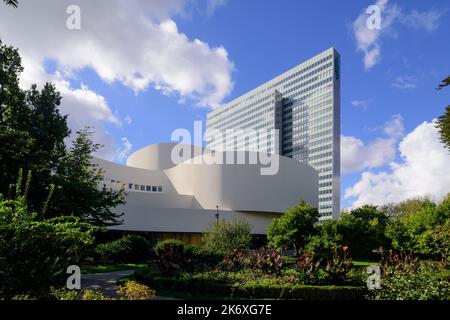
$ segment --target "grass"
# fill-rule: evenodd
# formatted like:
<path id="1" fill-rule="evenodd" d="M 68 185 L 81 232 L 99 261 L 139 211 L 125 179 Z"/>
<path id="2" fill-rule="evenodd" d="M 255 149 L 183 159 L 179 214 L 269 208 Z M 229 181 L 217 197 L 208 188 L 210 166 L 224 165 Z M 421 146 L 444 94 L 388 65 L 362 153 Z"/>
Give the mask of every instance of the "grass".
<path id="1" fill-rule="evenodd" d="M 376 265 L 379 265 L 379 262 L 370 261 L 362 260 L 353 260 L 353 265 L 356 267 L 364 267 Z M 282 262 L 285 264 L 295 264 L 297 260 L 297 257 L 291 256 L 283 256 L 282 258 Z"/>
<path id="2" fill-rule="evenodd" d="M 354 266 L 359 267 L 376 266 L 380 264 L 379 262 L 368 261 L 360 260 L 353 260 L 352 262 Z"/>
<path id="3" fill-rule="evenodd" d="M 145 265 L 147 264 L 134 264 L 128 263 L 130 264 L 118 264 L 104 265 L 86 266 L 82 266 L 81 271 L 82 273 L 87 274 L 91 274 L 102 273 L 119 271 L 128 270 L 137 270 L 142 269 L 147 266 Z"/>
<path id="4" fill-rule="evenodd" d="M 282 256 L 281 259 L 282 263 L 287 264 L 295 264 L 297 261 L 297 257 L 293 256 Z"/>

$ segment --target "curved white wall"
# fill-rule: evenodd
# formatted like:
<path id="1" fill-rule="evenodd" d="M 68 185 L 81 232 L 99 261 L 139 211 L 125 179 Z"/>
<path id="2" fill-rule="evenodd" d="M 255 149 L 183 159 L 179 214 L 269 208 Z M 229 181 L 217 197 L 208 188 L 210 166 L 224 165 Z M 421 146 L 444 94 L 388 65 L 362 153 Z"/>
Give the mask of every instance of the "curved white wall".
<path id="1" fill-rule="evenodd" d="M 258 164 L 210 164 L 202 163 L 201 156 L 177 165 L 173 164 L 170 157 L 174 144 L 163 144 L 146 147 L 133 154 L 128 160 L 129 167 L 108 161 L 97 159 L 92 162 L 103 168 L 105 179 L 103 183 L 110 187 L 118 189 L 124 186 L 128 193 L 127 203 L 116 208 L 116 212 L 125 213 L 123 224 L 112 229 L 161 232 L 202 232 L 214 217 L 218 204 L 222 219 L 230 219 L 234 217 L 246 218 L 252 225 L 254 233 L 264 234 L 267 226 L 274 217 L 282 213 L 302 199 L 316 207 L 318 203 L 318 174 L 312 167 L 286 157 L 277 156 L 279 170 L 275 175 L 261 175 L 262 166 Z M 162 192 L 147 192 L 133 189 L 135 184 L 147 186 L 162 186 Z M 133 183 L 133 188 L 129 190 L 128 185 Z"/>
<path id="2" fill-rule="evenodd" d="M 316 171 L 311 167 L 289 158 L 281 156 L 277 156 L 279 163 L 278 173 L 274 175 L 261 175 L 261 164 L 195 164 L 195 159 L 184 163 L 165 171 L 175 188 L 179 194 L 193 194 L 203 209 L 215 209 L 216 205 L 225 210 L 268 212 L 282 212 L 294 205 L 302 198 L 307 202 L 316 207 L 318 203 L 318 176 Z"/>
<path id="3" fill-rule="evenodd" d="M 127 166 L 151 170 L 162 170 L 174 167 L 176 165 L 171 159 L 172 148 L 178 144 L 172 143 L 162 143 L 160 144 L 150 145 L 139 150 L 130 155 L 127 161 Z M 203 149 L 197 146 L 181 145 L 184 147 L 191 150 L 192 157 L 197 151 L 200 155 Z"/>

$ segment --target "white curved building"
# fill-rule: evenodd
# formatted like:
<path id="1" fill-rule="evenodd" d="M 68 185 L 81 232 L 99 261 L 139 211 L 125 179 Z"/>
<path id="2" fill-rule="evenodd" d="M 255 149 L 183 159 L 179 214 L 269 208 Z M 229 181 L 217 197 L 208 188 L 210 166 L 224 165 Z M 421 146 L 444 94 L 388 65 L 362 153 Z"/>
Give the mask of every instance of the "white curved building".
<path id="1" fill-rule="evenodd" d="M 274 217 L 278 216 L 302 199 L 316 207 L 318 203 L 318 174 L 313 168 L 290 158 L 276 155 L 279 165 L 278 172 L 273 175 L 261 175 L 262 164 L 206 164 L 202 155 L 202 147 L 184 146 L 192 151 L 189 159 L 179 164 L 173 163 L 171 156 L 175 144 L 167 143 L 148 146 L 129 156 L 126 166 L 95 158 L 94 163 L 103 168 L 105 185 L 114 189 L 124 188 L 127 192 L 126 203 L 114 209 L 124 213 L 123 224 L 111 228 L 116 230 L 145 232 L 154 234 L 156 238 L 178 238 L 186 242 L 196 243 L 208 224 L 216 221 L 216 214 L 218 209 L 220 219 L 244 218 L 252 225 L 254 234 L 265 234 L 267 226 Z M 249 151 L 244 155 L 249 159 Z"/>

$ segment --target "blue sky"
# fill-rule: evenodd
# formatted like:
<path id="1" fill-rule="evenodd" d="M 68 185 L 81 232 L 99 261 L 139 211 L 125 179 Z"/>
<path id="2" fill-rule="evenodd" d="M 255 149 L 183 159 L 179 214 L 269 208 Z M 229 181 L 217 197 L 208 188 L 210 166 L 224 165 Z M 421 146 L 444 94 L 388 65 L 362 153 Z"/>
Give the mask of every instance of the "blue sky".
<path id="1" fill-rule="evenodd" d="M 169 141 L 173 130 L 179 128 L 192 129 L 194 120 L 205 120 L 211 106 L 233 99 L 329 47 L 335 47 L 341 55 L 341 129 L 346 170 L 341 179 L 343 207 L 369 202 L 382 203 L 388 198 L 395 202 L 414 195 L 430 195 L 439 199 L 450 190 L 448 155 L 439 144 L 430 122 L 442 113 L 449 100 L 449 90 L 436 91 L 435 87 L 450 73 L 450 43 L 448 33 L 450 29 L 450 4 L 444 0 L 420 1 L 353 1 L 233 0 L 172 0 L 165 1 L 129 1 L 129 18 L 135 10 L 150 20 L 150 28 L 135 25 L 137 20 L 117 18 L 118 8 L 106 4 L 93 6 L 87 1 L 73 1 L 54 3 L 43 0 L 45 11 L 36 10 L 27 0 L 14 13 L 8 8 L 0 8 L 0 35 L 3 41 L 18 46 L 25 59 L 24 85 L 40 80 L 57 82 L 67 98 L 62 107 L 77 120 L 71 123 L 74 130 L 86 124 L 98 129 L 98 141 L 108 145 L 103 156 L 123 163 L 129 153 L 149 144 Z M 409 175 L 427 165 L 423 154 L 435 155 L 428 161 L 436 163 L 429 175 L 439 173 L 444 181 L 438 186 L 410 186 Z M 81 7 L 82 26 L 79 34 L 47 24 L 66 19 L 64 4 L 75 3 Z M 375 3 L 382 8 L 382 30 L 365 33 L 357 23 L 358 17 L 367 17 L 366 8 Z M 53 33 L 46 39 L 34 42 L 29 40 L 34 29 Z M 170 54 L 180 61 L 174 66 L 161 58 L 167 50 L 180 51 Z M 365 53 L 379 53 L 371 62 L 364 63 Z M 135 63 L 146 51 L 150 52 L 142 64 Z M 30 22 L 14 30 L 16 20 Z M 198 72 L 202 76 L 192 80 L 189 76 Z M 154 64 L 144 64 L 153 57 L 158 61 Z M 198 38 L 203 45 L 192 45 Z M 137 81 L 146 78 L 144 86 Z M 374 194 L 373 199 L 363 194 Z M 424 148 L 410 147 L 419 144 Z M 64 47 L 64 41 L 72 41 Z"/>

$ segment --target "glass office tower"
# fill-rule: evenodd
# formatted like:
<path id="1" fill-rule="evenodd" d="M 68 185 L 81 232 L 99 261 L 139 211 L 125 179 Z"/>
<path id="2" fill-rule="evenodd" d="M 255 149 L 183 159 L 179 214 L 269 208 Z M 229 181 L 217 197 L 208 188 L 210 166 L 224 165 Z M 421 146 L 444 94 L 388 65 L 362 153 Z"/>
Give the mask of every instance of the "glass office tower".
<path id="1" fill-rule="evenodd" d="M 334 48 L 330 48 L 288 71 L 265 83 L 234 100 L 216 109 L 208 114 L 206 139 L 207 147 L 214 150 L 222 149 L 239 150 L 255 150 L 273 152 L 289 157 L 308 164 L 315 168 L 319 174 L 319 212 L 322 220 L 334 218 L 338 218 L 340 213 L 340 140 L 340 56 Z M 224 132 L 228 129 L 240 129 L 245 130 L 250 128 L 264 132 L 256 137 L 240 137 L 230 140 L 226 140 L 225 147 L 218 145 L 217 140 L 211 137 L 211 132 L 218 130 Z M 278 134 L 274 134 L 273 129 L 277 129 Z"/>

